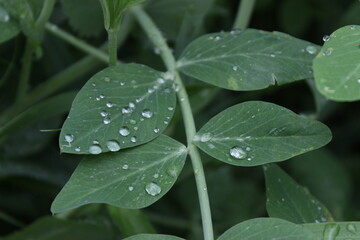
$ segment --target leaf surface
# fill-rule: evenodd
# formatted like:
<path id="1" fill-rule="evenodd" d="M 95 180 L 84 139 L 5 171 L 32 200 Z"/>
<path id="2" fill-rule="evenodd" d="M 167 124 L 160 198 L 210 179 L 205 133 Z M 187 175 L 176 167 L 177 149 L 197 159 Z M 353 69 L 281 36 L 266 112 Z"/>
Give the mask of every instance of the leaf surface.
<path id="1" fill-rule="evenodd" d="M 331 139 L 331 133 L 327 126 L 319 122 L 302 117 L 287 109 L 274 104 L 258 101 L 249 101 L 230 107 L 209 120 L 200 130 L 194 138 L 194 143 L 202 150 L 211 156 L 217 159 L 230 164 L 240 166 L 252 166 L 261 165 L 266 163 L 283 161 L 295 156 L 318 148 L 328 143 Z"/>
<path id="2" fill-rule="evenodd" d="M 328 209 L 311 194 L 308 189 L 299 185 L 277 165 L 272 164 L 270 165 L 264 166 L 264 170 L 266 183 L 267 201 L 266 205 L 269 216 L 279 218 L 296 223 L 315 223 L 333 221 L 333 219 Z"/>
<path id="3" fill-rule="evenodd" d="M 184 239 L 174 236 L 167 235 L 155 234 L 137 234 L 139 235 L 132 236 L 125 239 L 123 240 L 184 240 Z"/>
<path id="4" fill-rule="evenodd" d="M 180 71 L 187 75 L 216 86 L 232 90 L 253 90 L 266 88 L 271 85 L 280 85 L 307 78 L 312 77 L 311 65 L 315 54 L 318 50 L 317 46 L 308 42 L 297 39 L 283 33 L 277 32 L 268 32 L 251 29 L 241 31 L 236 31 L 220 33 L 207 34 L 193 41 L 184 51 L 177 64 Z"/>
<path id="5" fill-rule="evenodd" d="M 340 101 L 351 101 L 360 100 L 360 25 L 353 25 L 340 28 L 330 35 L 329 39 L 325 43 L 320 52 L 313 61 L 314 74 L 318 90 L 329 99 Z"/>
<path id="6" fill-rule="evenodd" d="M 316 238 L 316 239 L 331 240 L 360 240 L 360 222 L 335 222 L 333 223 L 319 223 L 303 224 L 304 228 L 307 230 L 312 232 Z"/>
<path id="7" fill-rule="evenodd" d="M 172 117 L 176 103 L 176 94 L 172 87 L 173 82 L 162 73 L 145 66 L 137 64 L 126 64 L 104 69 L 93 76 L 84 86 L 77 95 L 74 101 L 68 117 L 64 124 L 60 135 L 59 144 L 62 152 L 80 154 L 87 154 L 91 153 L 96 154 L 103 152 L 114 151 L 139 145 L 147 142 L 159 136 L 166 127 Z"/>
<path id="8" fill-rule="evenodd" d="M 13 20 L 7 10 L 5 9 L 0 5 L 0 30 L 1 28 L 0 35 L 0 43 L 2 43 L 16 36 L 20 31 L 18 24 Z"/>
<path id="9" fill-rule="evenodd" d="M 285 240 L 320 240 L 317 238 L 315 238 L 313 234 L 309 231 L 305 230 L 302 226 L 291 223 L 284 220 L 279 219 L 275 218 L 256 218 L 238 224 L 228 230 L 220 236 L 217 240 L 240 240 L 238 239 L 247 240 Z"/>
<path id="10" fill-rule="evenodd" d="M 84 158 L 74 172 L 72 176 L 53 202 L 51 209 L 52 213 L 57 213 L 90 203 L 107 203 L 118 207 L 135 209 L 145 207 L 153 203 L 162 197 L 173 185 L 184 164 L 187 153 L 186 147 L 174 140 L 163 135 L 148 143 L 138 147 L 115 153 L 102 154 L 98 156 L 90 155 Z"/>

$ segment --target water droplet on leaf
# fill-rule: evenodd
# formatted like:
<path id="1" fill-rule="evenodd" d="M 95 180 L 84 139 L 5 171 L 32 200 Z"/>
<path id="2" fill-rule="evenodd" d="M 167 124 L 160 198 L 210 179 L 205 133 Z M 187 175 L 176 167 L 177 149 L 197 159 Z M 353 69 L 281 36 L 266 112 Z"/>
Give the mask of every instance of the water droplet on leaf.
<path id="1" fill-rule="evenodd" d="M 128 189 L 129 191 L 133 191 L 134 189 L 134 187 L 133 186 L 129 186 Z"/>
<path id="2" fill-rule="evenodd" d="M 205 133 L 201 135 L 200 140 L 201 142 L 205 142 L 209 141 L 212 137 L 212 134 L 210 133 Z"/>
<path id="3" fill-rule="evenodd" d="M 103 119 L 103 123 L 106 124 L 107 124 L 111 123 L 111 119 L 107 117 L 106 117 Z"/>
<path id="4" fill-rule="evenodd" d="M 147 184 L 145 188 L 146 192 L 150 195 L 152 196 L 156 196 L 160 194 L 161 192 L 161 187 L 159 186 L 155 183 L 151 182 L 152 183 Z"/>
<path id="5" fill-rule="evenodd" d="M 108 112 L 104 111 L 100 112 L 100 114 L 103 118 L 104 117 L 108 116 Z"/>
<path id="6" fill-rule="evenodd" d="M 237 146 L 230 149 L 230 155 L 234 158 L 239 159 L 243 159 L 247 157 L 247 153 L 240 147 Z"/>
<path id="7" fill-rule="evenodd" d="M 74 140 L 74 136 L 71 134 L 66 134 L 64 137 L 65 141 L 69 143 L 73 142 Z"/>
<path id="8" fill-rule="evenodd" d="M 324 35 L 326 36 L 322 36 L 324 37 L 322 38 L 324 42 L 328 41 L 330 38 L 330 36 L 328 35 Z"/>
<path id="9" fill-rule="evenodd" d="M 326 240 L 335 240 L 339 233 L 340 229 L 339 225 L 338 225 L 335 223 L 329 223 L 331 224 L 326 224 L 325 227 L 323 234 L 323 239 Z"/>
<path id="10" fill-rule="evenodd" d="M 146 109 L 142 111 L 142 116 L 149 119 L 150 118 L 153 116 L 153 112 L 148 109 Z"/>
<path id="11" fill-rule="evenodd" d="M 353 224 L 348 224 L 346 227 L 347 231 L 348 231 L 353 234 L 356 234 L 357 233 L 357 229 L 355 225 Z"/>
<path id="12" fill-rule="evenodd" d="M 126 164 L 124 164 L 122 167 L 123 170 L 126 170 L 130 167 Z"/>
<path id="13" fill-rule="evenodd" d="M 160 129 L 159 128 L 155 128 L 153 129 L 154 133 L 159 133 L 160 131 Z"/>
<path id="14" fill-rule="evenodd" d="M 98 145 L 91 145 L 89 148 L 89 153 L 94 154 L 100 154 L 102 151 L 101 147 Z"/>
<path id="15" fill-rule="evenodd" d="M 318 51 L 317 50 L 315 46 L 312 46 L 310 45 L 306 47 L 306 51 L 310 54 L 314 54 Z"/>
<path id="16" fill-rule="evenodd" d="M 106 105 L 109 109 L 110 108 L 114 106 L 114 104 L 110 102 L 107 102 Z"/>
<path id="17" fill-rule="evenodd" d="M 119 131 L 120 135 L 124 136 L 128 136 L 130 133 L 129 128 L 124 126 L 125 127 L 122 127 Z"/>
<path id="18" fill-rule="evenodd" d="M 107 141 L 106 144 L 107 147 L 110 151 L 115 152 L 120 150 L 120 146 L 118 142 L 114 140 L 109 140 L 111 141 Z"/>

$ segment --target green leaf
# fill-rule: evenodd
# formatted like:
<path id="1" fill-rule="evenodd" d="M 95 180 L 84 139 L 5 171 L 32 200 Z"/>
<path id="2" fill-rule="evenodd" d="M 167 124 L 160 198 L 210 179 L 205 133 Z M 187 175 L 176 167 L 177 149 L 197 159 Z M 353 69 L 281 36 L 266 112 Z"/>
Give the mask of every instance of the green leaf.
<path id="1" fill-rule="evenodd" d="M 251 29 L 242 31 L 236 30 L 229 32 L 207 34 L 195 40 L 185 49 L 178 62 L 178 69 L 185 74 L 216 86 L 232 90 L 251 90 L 262 89 L 275 84 L 280 85 L 307 78 L 312 76 L 311 66 L 314 55 L 318 50 L 317 46 L 308 42 L 297 39 L 283 33 L 277 32 L 268 32 Z"/>
<path id="2" fill-rule="evenodd" d="M 313 65 L 315 79 L 318 90 L 329 99 L 340 101 L 351 101 L 360 100 L 360 30 L 360 25 L 352 25 L 343 27 L 333 32 L 322 48 L 320 52 L 314 60 Z"/>
<path id="3" fill-rule="evenodd" d="M 88 156 L 82 160 L 70 179 L 53 202 L 51 209 L 52 213 L 57 213 L 90 203 L 107 203 L 118 207 L 131 209 L 142 208 L 152 204 L 162 197 L 173 185 L 184 164 L 187 153 L 186 147 L 171 138 L 162 135 L 153 141 L 141 146 L 116 153 L 109 153 L 96 156 Z"/>
<path id="4" fill-rule="evenodd" d="M 277 165 L 272 164 L 270 165 L 264 166 L 264 171 L 266 183 L 267 201 L 266 205 L 269 216 L 279 218 L 296 223 L 315 223 L 333 221 L 333 219 L 328 209 L 313 196 L 311 194 L 308 189 L 299 185 Z"/>
<path id="5" fill-rule="evenodd" d="M 78 240 L 82 239 L 91 240 L 112 240 L 111 232 L 104 227 L 98 224 L 57 219 L 52 217 L 45 217 L 38 220 L 22 230 L 2 239 L 5 240 L 22 240 L 26 239 L 47 240 L 61 240 L 65 239 L 70 240 Z"/>
<path id="6" fill-rule="evenodd" d="M 305 230 L 302 226 L 288 222 L 284 220 L 273 218 L 256 218 L 238 224 L 228 230 L 220 236 L 217 240 L 271 240 L 311 240 L 319 240 L 309 231 Z"/>
<path id="7" fill-rule="evenodd" d="M 98 0 L 62 0 L 61 2 L 65 13 L 68 18 L 69 23 L 72 28 L 77 31 L 80 35 L 85 36 L 98 36 L 104 29 L 103 17 L 102 12 L 101 6 Z"/>
<path id="8" fill-rule="evenodd" d="M 256 101 L 249 101 L 231 107 L 218 114 L 206 123 L 194 137 L 194 142 L 198 147 L 211 156 L 224 162 L 238 166 L 252 166 L 261 165 L 266 163 L 283 161 L 295 156 L 321 147 L 328 143 L 331 139 L 331 132 L 324 124 L 298 115 L 287 109 L 271 103 Z"/>
<path id="9" fill-rule="evenodd" d="M 140 234 L 124 239 L 125 240 L 184 240 L 184 239 L 177 237 L 168 235 L 154 234 Z"/>
<path id="10" fill-rule="evenodd" d="M 0 5 L 0 30 L 1 28 L 0 35 L 0 43 L 2 43 L 11 39 L 17 35 L 20 31 L 18 24 L 13 20 L 8 12 Z"/>
<path id="11" fill-rule="evenodd" d="M 94 153 L 114 151 L 139 145 L 147 142 L 159 136 L 167 126 L 173 114 L 176 103 L 176 94 L 172 87 L 173 82 L 169 74 L 163 74 L 143 65 L 135 64 L 124 64 L 113 67 L 110 67 L 103 70 L 94 75 L 84 86 L 77 95 L 74 101 L 68 117 L 63 126 L 60 136 L 59 142 L 61 151 L 69 153 L 82 154 Z"/>
<path id="12" fill-rule="evenodd" d="M 310 231 L 315 235 L 316 239 L 333 240 L 360 240 L 360 222 L 337 222 L 335 223 L 320 223 L 304 224 L 303 226 L 306 230 Z"/>

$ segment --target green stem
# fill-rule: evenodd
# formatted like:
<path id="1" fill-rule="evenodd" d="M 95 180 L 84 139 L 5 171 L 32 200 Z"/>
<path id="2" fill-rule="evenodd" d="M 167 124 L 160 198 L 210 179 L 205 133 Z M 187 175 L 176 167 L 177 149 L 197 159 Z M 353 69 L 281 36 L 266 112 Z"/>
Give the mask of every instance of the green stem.
<path id="1" fill-rule="evenodd" d="M 117 63 L 117 31 L 114 29 L 110 29 L 106 32 L 108 32 L 108 39 L 109 43 L 108 47 L 109 55 L 108 59 L 109 63 L 109 66 L 115 66 Z"/>
<path id="2" fill-rule="evenodd" d="M 241 3 L 240 3 L 235 21 L 233 25 L 233 29 L 243 29 L 247 28 L 251 17 L 256 0 L 241 0 Z"/>
<path id="3" fill-rule="evenodd" d="M 42 10 L 36 22 L 36 27 L 39 33 L 42 31 L 44 27 L 46 22 L 47 22 L 50 17 L 53 10 L 55 4 L 55 0 L 46 0 L 43 5 Z"/>
<path id="4" fill-rule="evenodd" d="M 134 14 L 145 32 L 156 47 L 160 49 L 161 56 L 168 70 L 175 75 L 174 80 L 180 89 L 177 93 L 180 104 L 183 114 L 188 147 L 191 160 L 193 166 L 201 210 L 202 222 L 205 240 L 214 240 L 210 206 L 204 171 L 200 156 L 197 148 L 192 141 L 196 131 L 195 124 L 189 100 L 185 87 L 176 69 L 176 61 L 171 51 L 161 33 L 150 17 L 146 14 L 140 6 L 137 6 L 132 9 Z"/>
<path id="5" fill-rule="evenodd" d="M 20 73 L 19 84 L 17 90 L 16 101 L 18 102 L 22 100 L 25 96 L 28 89 L 28 84 L 30 76 L 32 64 L 32 60 L 33 48 L 29 40 L 27 40 L 26 43 L 22 59 L 22 67 Z"/>
<path id="6" fill-rule="evenodd" d="M 50 23 L 46 23 L 45 28 L 47 31 L 62 39 L 67 42 L 88 54 L 93 56 L 102 61 L 106 63 L 108 63 L 109 56 L 107 54 L 100 50 L 92 46 L 70 34 L 63 30 L 62 30 L 55 25 Z"/>

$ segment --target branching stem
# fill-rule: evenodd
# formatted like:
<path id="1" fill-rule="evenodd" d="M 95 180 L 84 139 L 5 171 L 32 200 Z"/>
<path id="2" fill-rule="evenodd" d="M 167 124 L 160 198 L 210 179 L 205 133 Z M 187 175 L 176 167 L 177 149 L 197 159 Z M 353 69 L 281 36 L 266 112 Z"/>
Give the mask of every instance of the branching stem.
<path id="1" fill-rule="evenodd" d="M 238 9 L 237 14 L 235 21 L 233 25 L 233 29 L 243 29 L 247 28 L 251 17 L 256 0 L 241 0 L 241 2 Z"/>

